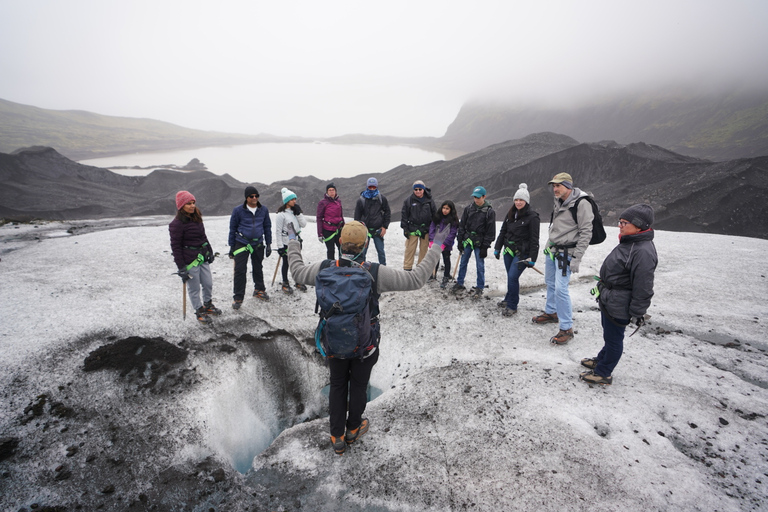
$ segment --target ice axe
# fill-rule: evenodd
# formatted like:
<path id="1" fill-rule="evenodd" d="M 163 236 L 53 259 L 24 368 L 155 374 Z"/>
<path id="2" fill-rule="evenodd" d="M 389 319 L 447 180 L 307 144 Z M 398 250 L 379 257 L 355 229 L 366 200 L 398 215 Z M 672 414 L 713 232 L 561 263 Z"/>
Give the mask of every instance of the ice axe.
<path id="1" fill-rule="evenodd" d="M 650 320 L 651 315 L 645 314 L 642 318 L 642 322 L 638 324 L 636 329 L 629 335 L 629 337 L 633 336 L 647 321 L 649 318 Z"/>
<path id="2" fill-rule="evenodd" d="M 275 270 L 273 274 L 272 286 L 274 286 L 278 269 L 282 260 L 282 257 L 278 256 L 277 260 L 277 264 Z"/>
<path id="3" fill-rule="evenodd" d="M 527 264 L 529 261 L 530 263 L 530 258 L 524 260 L 518 261 L 518 264 Z M 541 275 L 544 275 L 544 273 L 540 271 L 540 270 L 533 266 L 530 267 L 532 269 Z"/>
<path id="4" fill-rule="evenodd" d="M 186 281 L 182 280 L 182 285 L 183 307 L 183 320 L 187 319 L 186 318 L 187 300 L 186 284 Z M 172 273 L 172 275 L 182 276 L 181 275 L 181 271 L 180 271 Z M 192 279 L 192 276 L 189 276 L 189 279 Z"/>

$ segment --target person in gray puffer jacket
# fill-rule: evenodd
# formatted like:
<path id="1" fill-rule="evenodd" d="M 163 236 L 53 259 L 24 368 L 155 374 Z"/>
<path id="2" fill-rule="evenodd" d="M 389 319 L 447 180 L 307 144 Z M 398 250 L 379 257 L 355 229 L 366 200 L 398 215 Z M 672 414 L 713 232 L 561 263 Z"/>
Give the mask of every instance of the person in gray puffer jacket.
<path id="1" fill-rule="evenodd" d="M 600 269 L 600 280 L 595 291 L 601 314 L 601 321 L 603 329 L 604 346 L 596 357 L 581 360 L 581 364 L 590 369 L 580 375 L 580 379 L 592 384 L 612 384 L 612 373 L 622 356 L 624 335 L 626 326 L 632 324 L 639 327 L 644 324 L 644 317 L 650 305 L 653 294 L 654 275 L 658 262 L 657 252 L 653 241 L 654 232 L 651 228 L 654 218 L 652 206 L 638 203 L 621 213 L 619 224 L 620 229 L 619 244 L 605 259 Z"/>

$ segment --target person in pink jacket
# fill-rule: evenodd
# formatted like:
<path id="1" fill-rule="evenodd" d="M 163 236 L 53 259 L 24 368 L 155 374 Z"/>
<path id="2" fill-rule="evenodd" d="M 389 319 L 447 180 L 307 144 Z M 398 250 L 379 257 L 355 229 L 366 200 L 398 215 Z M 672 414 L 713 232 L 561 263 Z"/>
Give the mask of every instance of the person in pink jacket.
<path id="1" fill-rule="evenodd" d="M 318 239 L 321 243 L 325 243 L 327 250 L 327 259 L 335 259 L 335 249 L 339 248 L 339 257 L 341 257 L 339 235 L 344 224 L 342 204 L 337 192 L 335 185 L 331 182 L 326 187 L 326 193 L 323 199 L 318 203 L 317 210 L 316 219 Z"/>

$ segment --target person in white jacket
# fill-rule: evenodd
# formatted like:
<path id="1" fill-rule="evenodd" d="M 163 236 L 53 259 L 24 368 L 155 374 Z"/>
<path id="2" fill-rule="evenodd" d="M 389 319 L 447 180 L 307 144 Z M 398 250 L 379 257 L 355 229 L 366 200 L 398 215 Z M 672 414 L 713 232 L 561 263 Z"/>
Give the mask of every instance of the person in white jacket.
<path id="1" fill-rule="evenodd" d="M 281 271 L 282 275 L 282 291 L 287 294 L 292 294 L 293 290 L 289 284 L 288 273 L 289 268 L 287 255 L 288 237 L 288 225 L 292 225 L 294 231 L 298 236 L 301 232 L 302 228 L 306 226 L 307 222 L 297 202 L 297 195 L 285 187 L 281 189 L 283 205 L 278 208 L 275 220 L 275 228 L 276 234 L 275 241 L 278 248 L 278 254 L 282 261 L 282 267 Z M 296 288 L 306 293 L 307 289 L 304 284 L 296 283 Z M 301 237 L 297 238 L 301 243 Z"/>

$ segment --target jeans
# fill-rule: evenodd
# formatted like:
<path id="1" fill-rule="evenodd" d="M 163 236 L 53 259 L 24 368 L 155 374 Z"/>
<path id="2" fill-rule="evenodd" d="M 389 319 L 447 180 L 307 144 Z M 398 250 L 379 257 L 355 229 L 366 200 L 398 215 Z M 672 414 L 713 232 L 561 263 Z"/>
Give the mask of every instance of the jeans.
<path id="1" fill-rule="evenodd" d="M 376 249 L 378 258 L 378 262 L 382 265 L 386 265 L 386 258 L 384 248 L 384 240 L 382 237 L 374 235 L 370 240 L 372 240 Z M 363 260 L 367 261 L 366 255 L 370 244 L 370 242 L 366 247 L 363 252 Z"/>
<path id="2" fill-rule="evenodd" d="M 371 372 L 379 357 L 379 348 L 373 354 L 363 360 L 357 359 L 327 359 L 330 372 L 329 410 L 330 428 L 330 434 L 335 437 L 343 437 L 345 430 L 352 430 L 358 428 L 362 422 L 362 417 L 367 404 L 367 389 Z"/>
<path id="3" fill-rule="evenodd" d="M 244 297 L 247 278 L 247 267 L 249 256 L 252 264 L 252 276 L 255 290 L 265 291 L 265 287 L 264 283 L 262 265 L 265 249 L 263 244 L 253 249 L 253 254 L 246 251 L 241 252 L 234 257 L 235 264 L 233 298 L 242 301 Z M 245 246 L 240 243 L 235 243 L 235 250 Z"/>
<path id="4" fill-rule="evenodd" d="M 572 310 L 572 305 L 569 290 L 569 282 L 571 274 L 570 265 L 568 268 L 565 276 L 562 275 L 562 269 L 558 269 L 558 260 L 550 257 L 546 255 L 545 272 L 545 279 L 547 290 L 545 312 L 549 314 L 553 313 L 557 313 L 559 321 L 559 329 L 564 330 L 571 329 L 573 325 Z"/>
<path id="5" fill-rule="evenodd" d="M 476 264 L 477 278 L 476 285 L 478 289 L 484 289 L 484 276 L 485 272 L 484 267 L 484 259 L 479 257 L 480 249 L 475 247 L 474 251 L 471 245 L 467 245 L 464 249 L 461 257 L 457 280 L 457 284 L 463 285 L 467 270 L 468 262 L 473 252 L 476 260 Z"/>
<path id="6" fill-rule="evenodd" d="M 604 346 L 601 350 L 596 358 L 598 363 L 594 370 L 595 374 L 605 377 L 611 376 L 623 353 L 623 341 L 626 327 L 630 320 L 618 319 L 611 320 L 605 313 L 601 311 L 601 322 L 603 329 Z"/>
<path id="7" fill-rule="evenodd" d="M 507 309 L 516 310 L 519 303 L 519 277 L 527 267 L 527 265 L 518 265 L 519 259 L 517 255 L 513 257 L 509 254 L 505 252 L 504 257 L 504 262 L 507 273 L 507 292 L 504 299 Z"/>
<path id="8" fill-rule="evenodd" d="M 199 309 L 203 304 L 212 300 L 212 274 L 208 263 L 203 263 L 188 270 L 191 279 L 187 281 L 187 289 L 190 301 L 195 310 Z M 201 287 L 202 289 L 202 302 L 201 299 Z"/>

